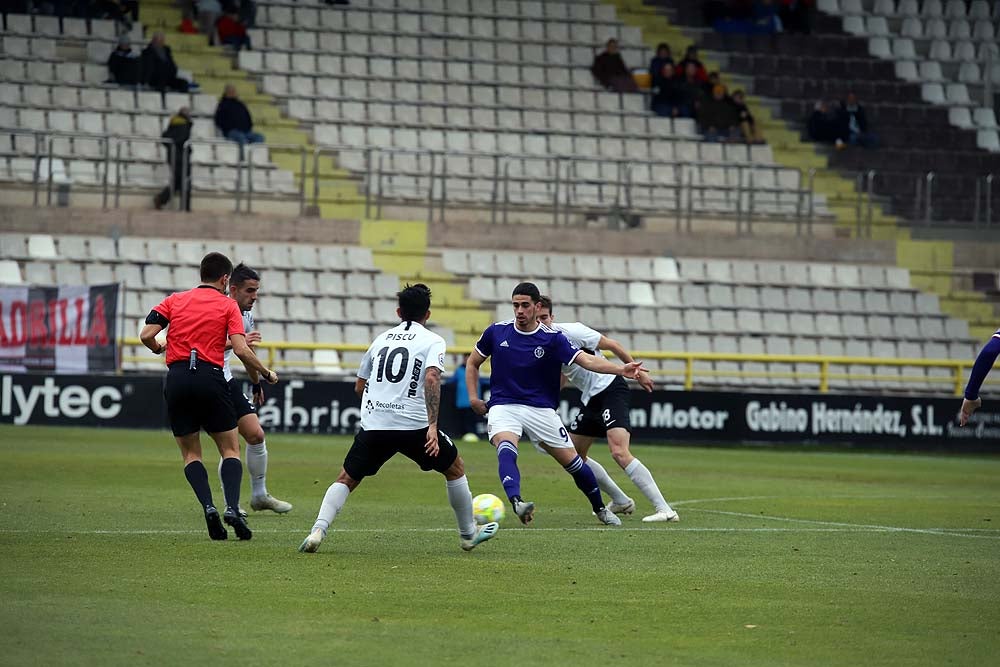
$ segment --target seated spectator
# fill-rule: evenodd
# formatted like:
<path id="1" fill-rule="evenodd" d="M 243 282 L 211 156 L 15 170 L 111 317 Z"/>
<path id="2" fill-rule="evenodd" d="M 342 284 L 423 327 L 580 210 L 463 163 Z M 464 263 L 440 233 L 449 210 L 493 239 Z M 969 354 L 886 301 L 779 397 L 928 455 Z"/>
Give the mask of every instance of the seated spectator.
<path id="1" fill-rule="evenodd" d="M 738 117 L 731 101 L 727 98 L 725 86 L 719 84 L 713 89 L 711 97 L 703 100 L 697 112 L 696 118 L 704 140 L 714 142 L 724 142 L 734 139 L 738 121 Z"/>
<path id="2" fill-rule="evenodd" d="M 108 60 L 109 81 L 122 85 L 134 86 L 140 84 L 140 61 L 139 54 L 133 51 L 131 45 L 129 37 L 123 34 L 119 37 L 117 46 L 112 52 Z"/>
<path id="3" fill-rule="evenodd" d="M 701 86 L 703 90 L 703 95 L 707 97 L 711 96 L 715 86 L 721 84 L 721 79 L 718 71 L 710 72 L 706 81 Z"/>
<path id="4" fill-rule="evenodd" d="M 189 186 L 191 174 L 191 146 L 185 146 L 191 135 L 192 119 L 188 107 L 181 107 L 175 115 L 171 117 L 167 127 L 161 135 L 165 140 L 167 162 L 170 168 L 172 179 L 172 184 L 165 187 L 154 197 L 154 204 L 157 209 L 161 209 L 170 201 L 172 194 L 176 193 L 182 196 L 183 210 L 191 211 L 190 203 L 191 195 Z"/>
<path id="5" fill-rule="evenodd" d="M 674 66 L 670 63 L 664 63 L 660 73 L 660 84 L 652 100 L 652 110 L 659 116 L 675 118 L 680 117 L 691 117 L 693 113 L 693 104 L 692 91 L 686 80 L 678 79 L 674 76 Z"/>
<path id="6" fill-rule="evenodd" d="M 698 77 L 698 68 L 696 64 L 692 62 L 688 62 L 680 75 L 684 86 L 685 93 L 690 103 L 691 117 L 696 117 L 699 108 L 702 101 L 711 94 L 711 91 L 706 91 L 703 83 Z"/>
<path id="7" fill-rule="evenodd" d="M 666 64 L 674 65 L 670 47 L 667 43 L 660 43 L 657 47 L 656 54 L 650 62 L 649 71 L 652 78 L 652 86 L 654 89 L 659 88 L 661 80 L 663 67 Z M 670 70 L 673 71 L 673 66 Z"/>
<path id="8" fill-rule="evenodd" d="M 609 39 L 606 45 L 606 50 L 595 57 L 591 69 L 592 74 L 604 88 L 618 92 L 639 92 L 639 88 L 625 64 L 618 50 L 618 43 L 616 39 Z"/>
<path id="9" fill-rule="evenodd" d="M 746 104 L 743 90 L 737 90 L 733 92 L 730 100 L 733 105 L 737 115 L 740 131 L 744 140 L 748 144 L 763 144 L 765 142 L 752 114 Z"/>
<path id="10" fill-rule="evenodd" d="M 697 47 L 692 45 L 686 49 L 685 56 L 677 65 L 677 76 L 682 77 L 687 75 L 688 64 L 693 64 L 695 67 L 695 77 L 698 83 L 704 83 L 708 81 L 708 75 L 704 66 L 698 58 Z"/>
<path id="11" fill-rule="evenodd" d="M 162 91 L 169 90 L 180 92 L 186 92 L 197 90 L 198 86 L 184 79 L 178 77 L 178 69 L 169 47 L 165 45 L 165 35 L 161 32 L 155 32 L 148 46 L 141 53 L 141 82 L 153 89 Z"/>
<path id="12" fill-rule="evenodd" d="M 839 112 L 840 120 L 840 131 L 839 140 L 853 146 L 862 146 L 866 148 L 877 148 L 879 137 L 870 131 L 864 109 L 859 103 L 856 95 L 852 92 L 848 94 Z"/>
<path id="13" fill-rule="evenodd" d="M 837 111 L 825 100 L 815 102 L 814 109 L 808 120 L 807 130 L 809 138 L 814 141 L 822 143 L 843 143 L 841 137 L 842 133 Z"/>
<path id="14" fill-rule="evenodd" d="M 247 107 L 239 98 L 235 86 L 230 84 L 226 86 L 223 96 L 220 100 L 215 113 L 215 123 L 220 132 L 229 140 L 240 144 L 242 158 L 242 147 L 247 144 L 262 143 L 266 140 L 260 133 L 254 132 L 252 118 Z"/>
<path id="15" fill-rule="evenodd" d="M 241 20 L 238 9 L 235 4 L 230 4 L 226 7 L 225 14 L 220 17 L 216 23 L 216 30 L 221 44 L 233 47 L 238 51 L 245 47 L 249 51 L 251 47 L 250 39 L 247 33 L 247 28 Z"/>

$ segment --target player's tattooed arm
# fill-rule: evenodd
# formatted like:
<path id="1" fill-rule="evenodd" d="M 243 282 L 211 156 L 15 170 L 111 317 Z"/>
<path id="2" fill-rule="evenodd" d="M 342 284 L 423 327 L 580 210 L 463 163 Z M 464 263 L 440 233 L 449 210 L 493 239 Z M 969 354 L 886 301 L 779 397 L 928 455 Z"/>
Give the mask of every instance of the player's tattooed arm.
<path id="1" fill-rule="evenodd" d="M 437 424 L 439 415 L 441 384 L 440 369 L 432 367 L 427 370 L 425 378 L 425 402 L 427 410 L 428 420 L 427 439 L 425 445 L 425 450 L 428 455 L 435 456 L 439 453 L 438 432 Z"/>

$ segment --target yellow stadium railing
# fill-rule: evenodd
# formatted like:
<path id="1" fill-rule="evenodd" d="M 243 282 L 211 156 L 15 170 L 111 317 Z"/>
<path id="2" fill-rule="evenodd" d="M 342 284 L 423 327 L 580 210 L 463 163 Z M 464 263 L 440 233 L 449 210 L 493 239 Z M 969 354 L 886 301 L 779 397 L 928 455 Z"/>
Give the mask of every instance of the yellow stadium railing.
<path id="1" fill-rule="evenodd" d="M 821 393 L 829 393 L 831 381 L 870 381 L 877 384 L 934 384 L 947 385 L 956 396 L 962 393 L 968 370 L 972 367 L 974 360 L 912 359 L 809 355 L 755 354 L 656 351 L 631 353 L 637 360 L 679 361 L 680 368 L 650 369 L 655 376 L 683 378 L 683 387 L 689 391 L 694 388 L 696 378 L 771 379 L 808 380 L 818 381 L 818 388 Z M 358 344 L 277 342 L 261 342 L 256 345 L 257 354 L 268 368 L 342 368 L 342 363 L 290 360 L 279 359 L 279 352 L 289 350 L 308 351 L 331 350 L 339 352 L 365 352 L 369 346 Z M 723 370 L 696 368 L 697 362 L 722 362 L 776 364 L 793 364 L 797 367 L 808 366 L 816 370 Z M 921 375 L 889 374 L 878 370 L 891 367 L 902 369 L 947 369 L 948 375 Z M 162 363 L 162 358 L 140 352 L 139 356 L 122 354 L 122 363 L 149 364 L 150 368 Z M 450 355 L 463 357 L 471 352 L 471 348 L 459 347 L 448 350 Z M 858 366 L 874 369 L 871 374 L 839 370 Z M 138 338 L 127 338 L 122 341 L 123 346 L 142 346 Z"/>

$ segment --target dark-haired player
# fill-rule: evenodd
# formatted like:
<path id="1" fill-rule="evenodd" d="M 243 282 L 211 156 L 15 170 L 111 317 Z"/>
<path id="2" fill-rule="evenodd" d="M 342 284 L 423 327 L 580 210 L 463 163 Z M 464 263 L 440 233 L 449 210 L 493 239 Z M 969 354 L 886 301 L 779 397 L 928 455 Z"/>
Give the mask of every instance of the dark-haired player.
<path id="1" fill-rule="evenodd" d="M 263 366 L 247 345 L 240 311 L 236 302 L 225 295 L 233 265 L 225 255 L 213 252 L 206 255 L 201 262 L 200 271 L 201 284 L 194 289 L 172 294 L 152 309 L 140 334 L 142 343 L 155 354 L 166 353 L 167 374 L 164 391 L 171 428 L 183 457 L 185 475 L 203 509 L 210 537 L 215 540 L 226 540 L 228 535 L 222 521 L 233 527 L 240 540 L 249 540 L 253 535 L 238 511 L 242 475 L 236 417 L 223 371 L 225 345 L 228 338 L 236 355 L 250 368 L 271 384 L 277 383 L 277 374 Z M 200 431 L 203 427 L 213 439 L 223 460 L 220 469 L 227 506 L 222 520 L 214 504 L 206 470 L 202 462 Z M 165 347 L 156 340 L 156 335 L 169 326 L 169 334 Z"/>
<path id="2" fill-rule="evenodd" d="M 397 452 L 416 462 L 423 471 L 434 470 L 443 474 L 446 480 L 447 494 L 458 523 L 461 548 L 468 551 L 494 536 L 499 527 L 496 522 L 477 527 L 473 514 L 471 494 L 462 459 L 450 438 L 437 427 L 440 404 L 440 388 L 446 350 L 445 340 L 424 327 L 430 316 L 430 291 L 423 283 L 405 287 L 399 294 L 397 313 L 402 323 L 376 337 L 361 360 L 354 391 L 362 399 L 361 426 L 337 479 L 327 490 L 314 526 L 298 549 L 303 552 L 315 552 L 323 541 L 332 522 L 345 503 L 349 494 L 366 477 L 374 475 Z"/>
<path id="3" fill-rule="evenodd" d="M 228 384 L 231 398 L 236 413 L 239 433 L 246 441 L 246 463 L 251 483 L 251 508 L 256 511 L 269 510 L 279 513 L 287 513 L 293 508 L 292 504 L 269 495 L 266 485 L 266 477 L 268 457 L 264 433 L 255 410 L 255 405 L 260 406 L 264 404 L 264 393 L 259 376 L 251 367 L 247 370 L 252 386 L 253 404 L 244 394 L 240 382 L 234 379 L 230 365 L 232 350 L 230 346 L 225 353 L 223 372 Z M 260 274 L 241 262 L 233 270 L 229 284 L 229 293 L 239 306 L 242 316 L 247 342 L 251 346 L 261 340 L 260 332 L 256 331 L 252 310 L 259 295 Z"/>
<path id="4" fill-rule="evenodd" d="M 603 524 L 621 526 L 621 520 L 605 506 L 595 475 L 577 453 L 555 409 L 558 405 L 562 366 L 576 364 L 595 372 L 635 378 L 641 372 L 641 362 L 619 366 L 595 355 L 584 354 L 562 334 L 537 321 L 541 295 L 536 285 L 526 282 L 517 285 L 512 292 L 513 320 L 495 323 L 485 330 L 466 364 L 466 385 L 473 388 L 479 386 L 479 367 L 492 356 L 491 397 L 488 404 L 470 392 L 469 397 L 472 409 L 481 415 L 488 414 L 488 436 L 497 450 L 499 477 L 516 514 L 525 526 L 533 521 L 534 503 L 521 499 L 520 474 L 517 466 L 518 442 L 523 435 L 561 464 L 590 502 L 594 513 Z"/>
<path id="5" fill-rule="evenodd" d="M 569 382 L 579 389 L 584 408 L 570 424 L 569 432 L 575 448 L 593 471 L 602 490 L 610 495 L 612 500 L 608 507 L 613 513 L 632 514 L 636 505 L 612 479 L 600 463 L 588 456 L 593 440 L 600 437 L 606 438 L 613 458 L 654 507 L 654 513 L 643 518 L 644 522 L 679 522 L 679 516 L 666 501 L 650 472 L 642 462 L 630 453 L 630 389 L 620 377 L 598 374 L 575 365 L 563 367 L 563 373 Z M 552 300 L 543 295 L 540 300 L 539 319 L 541 323 L 561 332 L 573 343 L 591 354 L 600 355 L 601 348 L 611 351 L 624 363 L 632 362 L 633 358 L 621 344 L 580 323 L 555 323 L 552 318 Z M 646 391 L 652 391 L 653 383 L 647 372 L 642 372 L 637 380 Z"/>

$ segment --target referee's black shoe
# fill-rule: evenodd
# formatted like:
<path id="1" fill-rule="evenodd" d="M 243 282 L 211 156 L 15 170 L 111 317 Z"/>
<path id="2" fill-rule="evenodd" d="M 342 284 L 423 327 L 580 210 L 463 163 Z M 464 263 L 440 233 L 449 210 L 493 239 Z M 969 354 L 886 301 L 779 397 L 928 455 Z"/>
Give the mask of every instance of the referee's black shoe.
<path id="1" fill-rule="evenodd" d="M 250 540 L 252 537 L 252 532 L 248 526 L 245 519 L 241 516 L 239 511 L 227 506 L 224 516 L 225 523 L 233 528 L 239 540 Z"/>
<path id="2" fill-rule="evenodd" d="M 223 524 L 218 511 L 215 507 L 210 506 L 205 509 L 205 517 L 209 535 L 212 540 L 228 540 L 228 534 Z"/>

